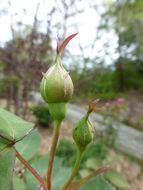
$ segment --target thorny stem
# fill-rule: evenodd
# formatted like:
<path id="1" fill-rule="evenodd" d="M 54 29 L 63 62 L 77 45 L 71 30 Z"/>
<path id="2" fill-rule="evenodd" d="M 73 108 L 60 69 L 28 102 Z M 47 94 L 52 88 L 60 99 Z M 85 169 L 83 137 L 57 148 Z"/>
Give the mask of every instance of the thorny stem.
<path id="1" fill-rule="evenodd" d="M 22 156 L 16 149 L 13 145 L 13 147 L 16 153 L 16 156 L 27 169 L 33 174 L 43 187 L 45 189 L 43 190 L 47 190 L 46 184 L 45 183 L 42 177 L 36 172 L 34 168 L 32 168 L 32 167 Z"/>
<path id="2" fill-rule="evenodd" d="M 47 184 L 48 190 L 51 190 L 52 178 L 52 173 L 54 158 L 56 150 L 56 148 L 59 136 L 60 125 L 61 123 L 57 121 L 54 121 L 54 131 L 53 135 L 52 144 L 49 157 L 48 171 L 47 176 Z"/>
<path id="3" fill-rule="evenodd" d="M 75 176 L 80 164 L 81 159 L 82 155 L 82 151 L 78 150 L 77 154 L 77 158 L 73 169 L 71 175 L 65 184 L 62 188 L 61 190 L 67 190 L 67 189 L 71 183 L 74 177 Z"/>

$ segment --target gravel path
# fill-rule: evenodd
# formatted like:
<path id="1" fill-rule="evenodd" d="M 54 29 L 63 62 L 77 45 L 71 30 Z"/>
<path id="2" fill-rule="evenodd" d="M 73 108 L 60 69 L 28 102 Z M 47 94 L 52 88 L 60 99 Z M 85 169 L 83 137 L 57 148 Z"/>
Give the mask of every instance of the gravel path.
<path id="1" fill-rule="evenodd" d="M 143 158 L 143 133 L 126 125 L 122 124 L 120 124 L 119 129 L 117 140 L 117 145 L 119 148 L 121 150 L 138 158 L 141 159 Z M 78 121 L 84 114 L 87 111 L 84 109 L 79 107 L 79 106 L 71 104 L 69 104 L 67 112 L 67 119 L 74 123 Z M 103 122 L 103 118 L 102 116 L 95 113 L 92 113 L 91 117 L 90 115 L 90 120 L 92 124 L 95 128 L 97 130 L 101 130 L 105 129 L 106 125 L 102 125 L 101 127 L 101 122 Z"/>

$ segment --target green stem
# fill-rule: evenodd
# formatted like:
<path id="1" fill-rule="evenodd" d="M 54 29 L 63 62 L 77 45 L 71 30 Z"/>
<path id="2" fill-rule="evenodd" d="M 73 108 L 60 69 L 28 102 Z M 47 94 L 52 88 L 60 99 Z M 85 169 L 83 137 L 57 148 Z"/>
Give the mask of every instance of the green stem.
<path id="1" fill-rule="evenodd" d="M 57 142 L 58 142 L 59 134 L 60 125 L 61 123 L 57 121 L 54 121 L 54 131 L 53 135 L 52 144 L 49 157 L 48 171 L 47 176 L 47 184 L 48 190 L 51 190 L 52 178 L 52 173 L 54 158 L 56 150 Z"/>
<path id="2" fill-rule="evenodd" d="M 73 179 L 76 174 L 79 167 L 82 155 L 82 151 L 78 150 L 77 154 L 77 158 L 73 169 L 71 175 L 65 184 L 62 188 L 61 190 L 67 190 L 68 187 L 71 183 Z"/>

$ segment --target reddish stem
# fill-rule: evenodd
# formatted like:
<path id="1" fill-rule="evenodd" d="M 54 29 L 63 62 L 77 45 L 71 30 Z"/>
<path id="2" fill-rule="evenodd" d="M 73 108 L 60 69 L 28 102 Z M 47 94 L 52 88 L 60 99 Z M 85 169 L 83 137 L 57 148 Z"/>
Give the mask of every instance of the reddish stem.
<path id="1" fill-rule="evenodd" d="M 69 186 L 68 190 L 72 190 L 75 189 L 80 186 L 87 182 L 89 180 L 93 178 L 94 177 L 95 177 L 100 174 L 108 171 L 109 170 L 109 166 L 104 166 L 98 169 L 94 172 L 85 177 L 75 181 Z"/>
<path id="2" fill-rule="evenodd" d="M 45 189 L 43 190 L 47 190 L 46 184 L 45 183 L 42 177 L 36 172 L 34 168 L 32 168 L 32 167 L 22 156 L 16 149 L 17 148 L 13 147 L 16 153 L 16 156 L 27 169 L 33 174 L 43 187 Z"/>

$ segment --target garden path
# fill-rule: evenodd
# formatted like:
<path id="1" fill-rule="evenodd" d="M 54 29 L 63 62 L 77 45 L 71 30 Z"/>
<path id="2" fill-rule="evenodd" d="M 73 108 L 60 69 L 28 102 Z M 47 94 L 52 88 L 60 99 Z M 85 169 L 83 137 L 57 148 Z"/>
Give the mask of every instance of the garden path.
<path id="1" fill-rule="evenodd" d="M 140 159 L 143 159 L 143 132 L 141 132 L 124 124 L 121 123 L 119 127 L 119 129 L 117 139 L 117 147 L 121 150 Z M 76 105 L 70 104 L 68 105 L 67 114 L 67 120 L 73 123 L 77 122 L 84 114 L 86 111 L 87 110 Z M 92 113 L 90 117 L 90 120 L 92 124 L 95 128 L 97 130 L 104 130 L 106 126 L 104 123 L 103 117 L 100 115 L 96 113 Z M 31 99 L 38 103 L 42 104 L 44 103 L 42 100 L 40 93 L 36 92 L 32 92 L 30 96 L 32 97 Z M 101 124 L 102 122 L 102 126 Z"/>

